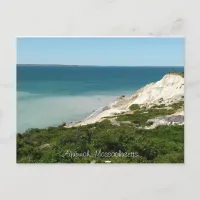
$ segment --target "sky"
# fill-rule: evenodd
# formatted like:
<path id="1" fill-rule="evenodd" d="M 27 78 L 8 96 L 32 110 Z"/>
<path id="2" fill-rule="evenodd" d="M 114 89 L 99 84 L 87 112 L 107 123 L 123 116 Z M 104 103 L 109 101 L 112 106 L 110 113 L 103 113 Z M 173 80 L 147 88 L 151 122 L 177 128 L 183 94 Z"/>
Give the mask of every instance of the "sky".
<path id="1" fill-rule="evenodd" d="M 88 65 L 111 66 L 184 66 L 184 38 L 177 38 L 173 37 L 169 38 L 157 38 L 153 37 L 145 38 L 125 37 L 115 38 L 117 37 L 109 38 L 72 38 L 56 38 L 17 38 L 17 64 L 51 64 L 74 65 Z"/>

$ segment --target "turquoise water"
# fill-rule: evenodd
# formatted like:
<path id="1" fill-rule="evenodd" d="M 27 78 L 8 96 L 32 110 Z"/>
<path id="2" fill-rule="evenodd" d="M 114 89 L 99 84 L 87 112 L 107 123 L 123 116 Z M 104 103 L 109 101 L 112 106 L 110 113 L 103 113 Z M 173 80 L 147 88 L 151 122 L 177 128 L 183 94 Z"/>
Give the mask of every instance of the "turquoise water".
<path id="1" fill-rule="evenodd" d="M 63 122 L 68 122 L 80 120 L 86 117 L 99 107 L 104 106 L 111 102 L 119 96 L 122 95 L 131 95 L 138 89 L 151 82 L 159 81 L 168 71 L 183 71 L 183 67 L 121 67 L 83 67 L 41 66 L 23 66 L 17 65 L 17 131 L 21 132 L 29 128 L 39 128 L 61 124 Z"/>

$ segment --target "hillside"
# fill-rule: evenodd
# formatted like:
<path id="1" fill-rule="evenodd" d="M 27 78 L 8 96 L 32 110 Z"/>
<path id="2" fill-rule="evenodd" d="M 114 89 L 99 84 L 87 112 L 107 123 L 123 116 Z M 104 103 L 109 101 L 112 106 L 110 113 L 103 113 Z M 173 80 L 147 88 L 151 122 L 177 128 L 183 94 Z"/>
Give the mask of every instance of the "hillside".
<path id="1" fill-rule="evenodd" d="M 184 100 L 184 78 L 177 73 L 169 73 L 164 76 L 160 81 L 153 83 L 151 83 L 142 88 L 130 97 L 121 96 L 113 102 L 107 106 L 98 109 L 85 119 L 83 121 L 70 123 L 71 124 L 66 124 L 65 128 L 80 126 L 94 123 L 102 121 L 105 117 L 113 117 L 120 114 L 128 114 L 130 111 L 130 106 L 134 104 L 138 104 L 141 108 L 142 107 L 150 108 L 156 105 L 159 106 L 163 105 L 164 106 L 168 106 L 168 105 L 177 103 Z"/>
<path id="2" fill-rule="evenodd" d="M 165 75 L 162 79 L 154 83 L 149 84 L 137 91 L 130 97 L 121 96 L 113 102 L 106 106 L 97 110 L 81 122 L 76 122 L 68 124 L 63 124 L 57 127 L 49 127 L 45 129 L 31 129 L 22 134 L 17 134 L 17 163 L 103 163 L 107 162 L 116 163 L 184 163 L 184 76 L 179 73 L 170 73 Z"/>

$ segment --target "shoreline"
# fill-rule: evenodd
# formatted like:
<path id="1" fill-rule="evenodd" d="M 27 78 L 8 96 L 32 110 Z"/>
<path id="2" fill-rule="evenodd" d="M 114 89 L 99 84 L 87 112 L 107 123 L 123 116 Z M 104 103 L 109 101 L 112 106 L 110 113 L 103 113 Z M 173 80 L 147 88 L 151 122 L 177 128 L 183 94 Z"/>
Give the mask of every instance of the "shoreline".
<path id="1" fill-rule="evenodd" d="M 32 99 L 30 99 L 31 102 L 38 102 L 37 104 L 36 103 L 32 104 L 32 103 L 29 103 L 32 107 L 33 108 L 29 107 L 29 111 L 26 110 L 27 105 L 28 106 L 28 103 L 26 103 L 26 97 L 22 97 L 22 99 L 20 99 L 20 102 L 18 101 L 18 113 L 20 112 L 21 109 L 23 113 L 18 116 L 19 123 L 17 127 L 19 127 L 19 129 L 17 130 L 18 133 L 22 133 L 28 130 L 33 128 L 41 128 L 41 129 L 50 127 L 50 126 L 58 127 L 60 124 L 63 124 L 64 122 L 66 122 L 66 118 L 73 118 L 74 115 L 74 118 L 79 118 L 72 121 L 72 120 L 69 119 L 68 121 L 69 124 L 71 122 L 75 123 L 75 122 L 83 121 L 83 119 L 94 113 L 93 113 L 95 110 L 99 110 L 101 108 L 105 107 L 106 105 L 114 101 L 119 95 L 117 95 L 115 94 L 115 91 L 113 95 L 111 94 L 109 95 L 109 92 L 106 94 L 105 95 L 96 95 L 97 94 L 83 95 L 83 96 L 79 96 L 78 95 L 74 97 L 74 96 L 66 96 L 66 95 L 62 95 L 62 96 L 54 96 L 54 97 L 39 97 L 39 100 L 35 99 L 35 97 L 37 98 L 37 96 L 36 95 L 34 95 L 35 96 L 33 100 Z M 26 116 L 27 114 L 26 113 L 32 113 L 32 120 L 36 122 L 36 120 L 33 119 L 38 119 L 38 117 L 40 118 L 40 116 L 37 117 L 38 113 L 34 110 L 39 109 L 36 107 L 36 105 L 41 104 L 40 108 L 43 105 L 45 104 L 46 101 L 50 102 L 48 104 L 53 104 L 54 102 L 58 102 L 58 107 L 57 106 L 56 113 L 53 112 L 51 108 L 51 111 L 49 112 L 48 107 L 50 107 L 50 106 L 45 107 L 45 111 L 44 112 L 49 112 L 51 116 L 50 119 L 47 119 L 46 122 L 43 123 L 39 123 L 39 125 L 36 125 L 36 123 L 35 124 L 34 126 L 29 125 L 29 127 L 27 127 L 28 126 L 22 123 L 20 124 L 20 122 L 24 122 L 24 120 L 27 120 L 27 123 L 31 123 L 31 124 L 34 124 L 34 123 L 31 123 L 31 120 L 30 117 L 29 118 L 30 120 L 27 119 Z M 65 106 L 65 104 L 70 104 L 73 103 L 73 108 L 69 109 L 69 108 L 64 109 L 65 111 L 63 111 L 63 107 Z M 81 110 L 79 112 L 73 113 L 73 116 L 72 115 L 67 114 L 67 112 L 72 112 L 73 108 L 75 109 L 77 105 L 77 110 Z M 80 102 L 86 102 L 82 104 L 88 103 L 88 105 L 84 109 L 81 108 L 83 106 L 80 104 Z M 52 115 L 54 114 L 55 121 Z M 130 95 L 131 91 L 126 92 L 129 93 Z M 63 118 L 62 120 L 59 120 L 59 118 Z M 76 103 L 74 103 L 74 100 Z M 121 91 L 119 93 L 121 93 Z M 41 102 L 40 104 L 39 102 Z M 25 102 L 26 104 L 24 104 Z M 89 108 L 87 109 L 87 107 Z M 26 93 L 25 93 L 26 96 Z M 100 106 L 97 106 L 100 105 Z M 25 107 L 24 106 L 25 105 Z"/>
<path id="2" fill-rule="evenodd" d="M 144 91 L 151 91 L 156 83 L 160 88 L 159 84 L 161 83 L 161 87 L 164 88 L 161 82 L 164 77 L 170 77 L 176 81 L 176 79 L 181 76 L 178 75 L 181 73 L 168 73 L 168 74 L 164 76 L 161 80 L 156 82 L 150 83 L 141 88 L 130 95 L 126 96 L 125 95 L 117 96 L 119 95 L 112 96 L 114 100 L 111 100 L 110 103 L 104 103 L 104 106 L 98 107 L 94 107 L 96 108 L 91 110 L 94 110 L 84 118 L 81 119 L 83 120 L 75 120 L 70 122 L 66 122 L 66 120 L 63 120 L 52 126 L 56 127 L 59 126 L 61 123 L 66 125 L 64 127 L 68 128 L 72 127 L 81 126 L 94 123 L 99 122 L 107 117 L 113 117 L 116 115 L 123 113 L 128 113 L 130 105 L 134 103 L 138 104 L 145 104 L 145 98 L 149 98 L 147 97 L 148 95 L 147 94 L 143 95 L 143 99 L 136 98 L 138 97 L 138 93 L 141 94 L 146 92 Z M 160 91 L 156 91 L 156 92 L 152 98 L 155 100 L 157 98 L 156 95 L 158 95 Z M 44 129 L 51 126 L 49 122 L 49 125 L 46 125 L 39 127 Z M 19 132 L 25 132 L 29 129 L 33 129 L 33 127 L 29 127 L 31 128 L 27 128 L 22 131 L 16 131 Z M 172 98 L 167 92 L 166 94 L 170 97 L 166 97 L 168 98 Z M 184 90 L 180 90 L 183 92 L 180 94 L 184 95 Z M 103 96 L 108 96 L 106 95 L 100 95 Z M 185 79 L 182 76 L 183 80 Z M 178 81 L 180 81 L 179 78 Z M 156 90 L 158 89 L 153 89 Z M 99 95 L 94 95 L 97 96 Z M 158 102 L 153 102 L 156 103 Z"/>
<path id="3" fill-rule="evenodd" d="M 119 97 L 111 103 L 106 106 L 100 109 L 98 109 L 98 113 L 95 114 L 95 112 L 90 115 L 84 119 L 78 122 L 66 123 L 64 127 L 68 128 L 87 125 L 89 124 L 93 124 L 97 122 L 101 122 L 106 117 L 113 117 L 113 118 L 117 115 L 124 113 L 127 113 L 131 110 L 129 109 L 131 105 L 136 104 L 150 108 L 155 105 L 160 105 L 160 99 L 163 99 L 162 104 L 164 103 L 166 106 L 173 103 L 176 103 L 182 100 L 182 96 L 184 95 L 184 73 L 174 73 L 170 72 L 167 74 L 160 80 L 159 81 L 150 83 L 138 90 L 132 95 L 129 97 L 123 95 Z M 168 91 L 168 86 L 170 89 L 170 91 Z M 167 84 L 167 88 L 165 84 Z"/>

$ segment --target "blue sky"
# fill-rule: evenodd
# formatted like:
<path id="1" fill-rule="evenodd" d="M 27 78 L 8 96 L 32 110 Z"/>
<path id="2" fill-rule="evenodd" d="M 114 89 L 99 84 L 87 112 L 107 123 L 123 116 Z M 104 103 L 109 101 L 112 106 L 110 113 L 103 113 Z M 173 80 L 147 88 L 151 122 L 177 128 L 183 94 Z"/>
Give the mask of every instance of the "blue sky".
<path id="1" fill-rule="evenodd" d="M 17 64 L 55 64 L 78 65 L 89 65 L 112 66 L 184 66 L 184 38 L 146 38 L 127 38 L 17 38 Z"/>

